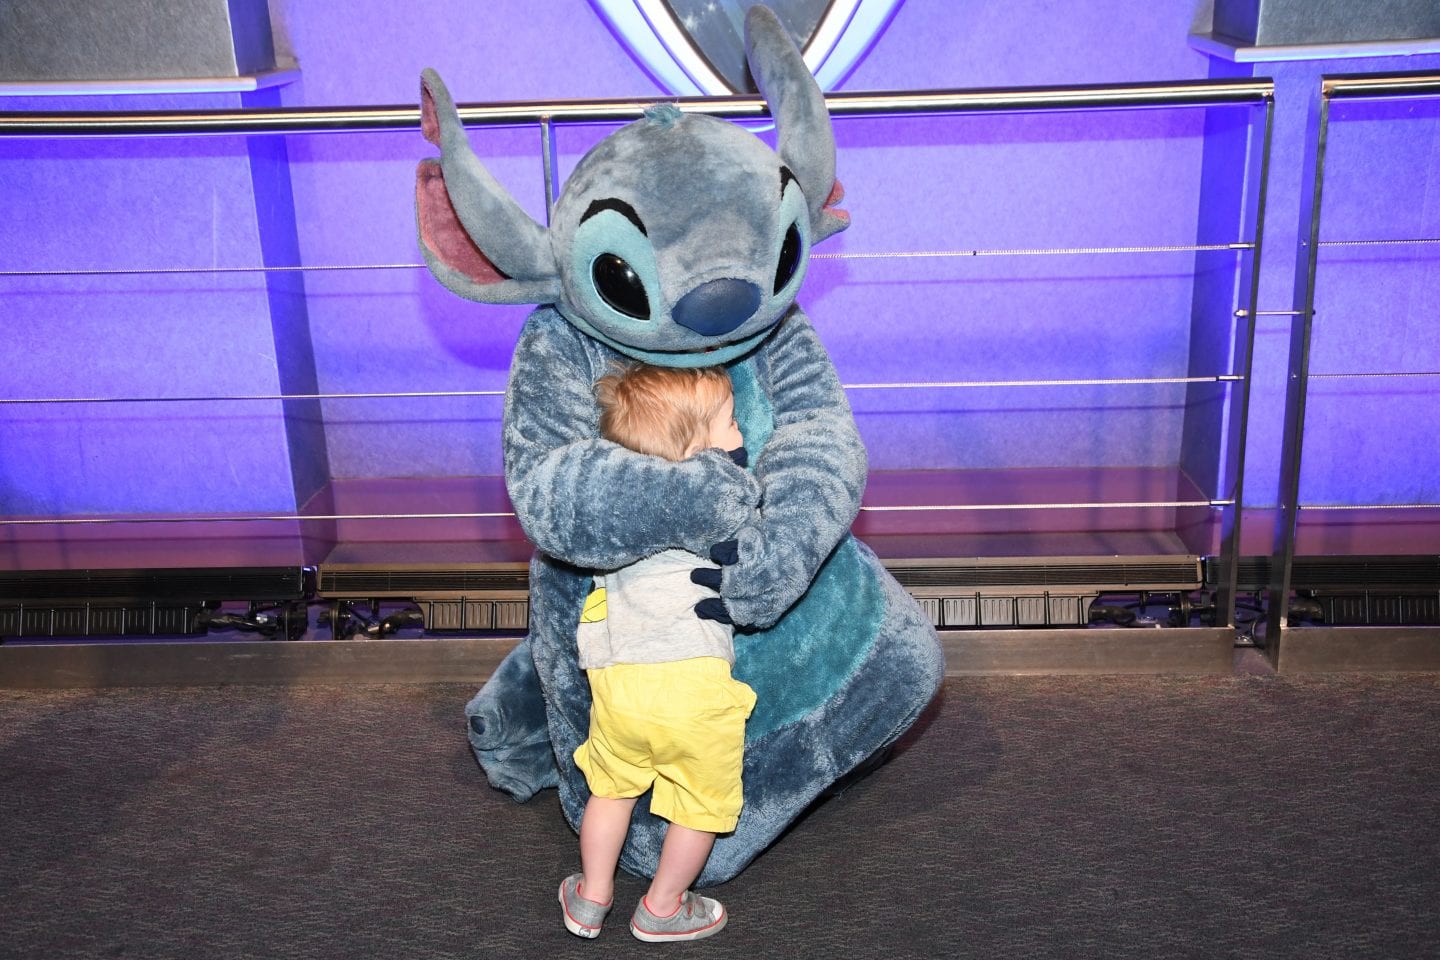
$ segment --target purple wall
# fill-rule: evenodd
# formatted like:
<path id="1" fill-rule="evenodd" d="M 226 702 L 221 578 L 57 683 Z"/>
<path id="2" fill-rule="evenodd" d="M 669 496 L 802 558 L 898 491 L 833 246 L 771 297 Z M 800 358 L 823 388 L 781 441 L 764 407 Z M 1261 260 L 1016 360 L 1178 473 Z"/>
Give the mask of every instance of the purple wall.
<path id="1" fill-rule="evenodd" d="M 840 172 L 856 224 L 821 253 L 913 252 L 967 248 L 1186 244 L 1196 236 L 1201 111 L 838 121 Z M 1181 256 L 818 262 L 801 300 L 821 327 L 846 382 L 1184 374 L 1193 262 Z M 1170 388 L 1087 390 L 858 391 L 853 397 L 876 469 L 1175 464 L 1183 395 Z M 1060 20 L 1045 4 L 1024 4 L 1003 18 L 966 20 L 953 6 L 910 0 L 845 85 L 852 89 L 1099 82 L 1202 77 L 1208 61 L 1185 44 L 1190 15 L 1180 4 L 1124 35 L 1134 48 L 1110 45 L 1100 62 L 1089 43 L 1131 3 L 1096 7 L 1083 23 Z M 422 274 L 309 274 L 312 321 L 324 389 L 500 389 L 509 348 L 525 310 L 478 307 L 454 300 Z M 449 44 L 436 32 L 385 20 L 389 7 L 360 8 L 354 17 L 409 50 L 412 65 L 435 64 L 460 101 L 661 94 L 590 10 L 498 6 L 492 16 L 534 24 L 509 47 L 479 25 L 463 28 Z M 409 185 L 415 158 L 429 151 L 412 134 L 291 138 L 297 201 L 307 263 L 414 262 Z M 374 401 L 330 401 L 325 405 L 331 469 L 336 477 L 498 473 L 498 400 L 405 401 L 403 412 Z M 397 68 L 398 55 L 355 62 L 353 38 L 313 6 L 290 8 L 290 34 L 303 79 L 283 92 L 286 103 L 391 102 L 413 96 L 414 75 Z M 476 131 L 477 150 L 538 219 L 544 210 L 535 131 Z M 603 131 L 587 128 L 560 133 L 562 171 Z M 439 23 L 424 12 L 412 21 Z"/>
<path id="2" fill-rule="evenodd" d="M 9 336 L 0 340 L 5 396 L 270 394 L 311 382 L 323 392 L 503 390 L 510 350 L 526 309 L 467 305 L 418 270 L 412 210 L 414 163 L 434 150 L 413 132 L 287 136 L 288 185 L 275 181 L 276 156 L 232 138 L 60 142 L 0 140 L 0 175 L 8 214 L 0 228 L 3 270 L 154 268 L 275 263 L 288 248 L 307 266 L 375 265 L 378 269 L 310 272 L 279 290 L 256 273 L 0 279 Z M 1206 177 L 1243 179 L 1244 143 L 1206 154 L 1205 110 L 1162 110 L 1081 114 L 837 120 L 839 170 L 855 225 L 817 254 L 1228 242 L 1246 233 L 1237 212 L 1201 209 Z M 325 400 L 321 418 L 271 402 L 100 407 L 0 407 L 0 515 L 285 511 L 302 504 L 318 480 L 499 474 L 499 399 Z M 801 296 L 848 382 L 1182 375 L 1212 361 L 1211 305 L 1198 295 L 1192 254 L 1060 257 L 819 259 Z M 415 103 L 421 67 L 436 66 L 461 102 L 664 95 L 584 0 L 319 4 L 272 0 L 279 42 L 298 61 L 301 78 L 277 91 L 283 106 Z M 907 0 L 843 89 L 880 90 L 1179 80 L 1248 73 L 1190 48 L 1194 0 L 1099 0 L 1071 6 L 1036 0 L 993 5 Z M 851 394 L 876 469 L 1185 465 L 1205 487 L 1220 470 L 1213 453 L 1191 451 L 1184 388 L 857 390 Z M 1306 500 L 1438 499 L 1434 380 L 1340 382 L 1317 389 L 1304 476 Z M 1326 252 L 1314 369 L 1440 369 L 1434 324 L 1440 280 L 1433 247 Z M 1336 118 L 1326 237 L 1374 236 L 1376 228 L 1435 237 L 1440 213 L 1436 111 L 1411 105 Z M 1260 66 L 1280 82 L 1260 310 L 1290 309 L 1303 118 L 1321 72 L 1440 67 L 1440 56 Z M 1276 503 L 1287 322 L 1268 317 L 1259 328 L 1246 475 L 1247 504 Z M 473 133 L 479 153 L 538 220 L 544 211 L 537 131 L 489 129 Z M 240 97 L 0 98 L 0 109 L 35 111 L 235 106 Z M 603 131 L 579 127 L 559 134 L 562 171 Z M 266 207 L 292 194 L 293 218 Z M 313 370 L 291 359 L 313 349 Z"/>
<path id="3" fill-rule="evenodd" d="M 1311 376 L 1383 372 L 1430 373 L 1430 377 L 1311 379 L 1300 490 L 1302 503 L 1440 503 L 1440 401 L 1440 244 L 1347 245 L 1354 240 L 1401 240 L 1440 237 L 1440 101 L 1402 103 L 1337 103 L 1332 111 L 1328 143 L 1310 367 Z"/>
<path id="4" fill-rule="evenodd" d="M 7 277 L 0 281 L 7 333 L 0 341 L 5 397 L 131 397 L 277 394 L 276 352 L 264 282 L 259 274 L 198 274 Z M 236 137 L 199 142 L 124 140 L 65 143 L 11 140 L 0 144 L 0 182 L 5 183 L 4 270 L 122 270 L 254 265 L 257 259 L 257 221 L 246 144 Z M 35 514 L 131 512 L 201 513 L 292 508 L 291 476 L 277 402 L 0 406 L 0 514 Z"/>
<path id="5" fill-rule="evenodd" d="M 1412 432 L 1438 409 L 1435 380 L 1313 383 L 1307 421 L 1301 503 L 1435 503 L 1436 496 L 1409 498 L 1428 477 L 1440 476 L 1440 451 Z M 1414 237 L 1440 237 L 1434 196 L 1440 169 L 1440 129 L 1433 101 L 1388 105 L 1371 101 L 1338 105 L 1332 120 L 1321 220 L 1322 240 L 1379 238 L 1414 229 Z M 1318 264 L 1314 371 L 1440 369 L 1440 354 L 1434 339 L 1434 309 L 1426 317 L 1414 299 L 1401 314 L 1383 306 L 1395 285 L 1416 291 L 1420 299 L 1437 296 L 1437 246 L 1325 250 Z M 1272 151 L 1259 308 L 1262 312 L 1294 309 L 1295 263 L 1307 115 L 1318 106 L 1320 76 L 1329 74 L 1440 71 L 1440 56 L 1262 64 L 1255 72 L 1276 79 L 1276 138 Z M 1258 319 L 1246 464 L 1246 504 L 1270 507 L 1278 502 L 1284 402 L 1290 338 L 1290 317 L 1264 315 Z M 1387 265 L 1368 275 L 1345 266 L 1344 260 L 1360 257 Z M 1393 348 L 1396 343 L 1409 343 L 1405 364 Z M 1350 356 L 1348 361 L 1331 363 L 1335 350 Z M 1393 416 L 1397 401 L 1410 415 Z"/>

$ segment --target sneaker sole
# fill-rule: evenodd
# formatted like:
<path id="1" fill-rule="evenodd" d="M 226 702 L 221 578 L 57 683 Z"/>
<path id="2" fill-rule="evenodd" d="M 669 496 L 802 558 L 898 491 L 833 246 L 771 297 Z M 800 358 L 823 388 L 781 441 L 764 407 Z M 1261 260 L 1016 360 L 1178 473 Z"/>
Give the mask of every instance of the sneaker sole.
<path id="1" fill-rule="evenodd" d="M 601 929 L 587 926 L 574 919 L 569 913 L 565 896 L 564 883 L 562 882 L 559 891 L 558 898 L 562 908 L 562 916 L 565 927 L 571 933 L 582 938 L 593 939 L 599 936 Z"/>
<path id="2" fill-rule="evenodd" d="M 630 926 L 630 931 L 635 938 L 642 941 L 651 943 L 692 941 L 708 937 L 717 933 L 724 928 L 728 920 L 728 912 L 725 912 L 713 923 L 705 927 L 690 931 L 671 933 L 657 933 L 646 931 L 636 926 L 632 919 Z"/>

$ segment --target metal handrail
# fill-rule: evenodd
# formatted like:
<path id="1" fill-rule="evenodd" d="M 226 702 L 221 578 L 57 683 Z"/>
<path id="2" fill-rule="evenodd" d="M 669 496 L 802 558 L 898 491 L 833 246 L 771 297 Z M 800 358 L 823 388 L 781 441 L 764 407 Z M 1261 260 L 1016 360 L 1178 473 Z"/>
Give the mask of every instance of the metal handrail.
<path id="1" fill-rule="evenodd" d="M 934 91 L 831 93 L 824 100 L 833 116 L 1002 112 L 1049 112 L 1075 110 L 1158 108 L 1264 103 L 1273 99 L 1275 84 L 1270 79 L 1237 79 L 1085 86 L 1066 86 Z M 389 106 L 110 112 L 0 112 L 0 136 L 45 137 L 100 137 L 241 134 L 276 134 L 416 129 L 421 125 L 418 106 Z M 640 98 L 504 102 L 458 106 L 462 122 L 471 126 L 527 126 L 543 122 L 594 123 L 634 120 L 656 102 L 673 102 L 683 111 L 735 119 L 767 117 L 766 101 L 756 96 Z"/>
<path id="2" fill-rule="evenodd" d="M 1321 95 L 1323 99 L 1380 99 L 1419 96 L 1440 96 L 1440 74 L 1383 73 L 1379 74 L 1363 74 L 1321 77 Z"/>

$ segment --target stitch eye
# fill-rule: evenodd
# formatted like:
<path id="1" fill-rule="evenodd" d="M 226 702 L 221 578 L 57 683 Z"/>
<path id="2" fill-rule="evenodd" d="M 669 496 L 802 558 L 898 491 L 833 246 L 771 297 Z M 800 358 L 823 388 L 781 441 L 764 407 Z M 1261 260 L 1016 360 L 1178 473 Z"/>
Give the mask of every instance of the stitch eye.
<path id="1" fill-rule="evenodd" d="M 792 224 L 785 236 L 779 258 L 774 284 L 773 293 L 778 294 L 794 275 L 798 266 L 801 247 L 801 240 L 797 226 Z"/>
<path id="2" fill-rule="evenodd" d="M 650 308 L 643 283 L 633 268 L 623 258 L 611 253 L 605 253 L 595 258 L 592 268 L 592 276 L 596 289 L 604 301 L 618 312 L 634 318 L 644 320 L 650 318 Z"/>

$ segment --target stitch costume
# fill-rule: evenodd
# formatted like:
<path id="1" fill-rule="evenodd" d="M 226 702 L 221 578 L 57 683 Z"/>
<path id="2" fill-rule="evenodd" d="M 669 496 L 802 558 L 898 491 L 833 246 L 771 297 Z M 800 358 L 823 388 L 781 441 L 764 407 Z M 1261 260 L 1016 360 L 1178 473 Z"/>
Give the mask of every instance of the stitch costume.
<path id="1" fill-rule="evenodd" d="M 569 759 L 588 728 L 589 691 L 576 654 L 576 631 L 593 570 L 615 569 L 662 550 L 678 548 L 705 555 L 721 541 L 738 540 L 738 562 L 723 569 L 719 596 L 736 624 L 734 674 L 759 696 L 746 733 L 744 809 L 734 832 L 717 840 L 699 884 L 723 883 L 744 868 L 829 786 L 900 737 L 932 699 L 944 672 L 938 641 L 927 617 L 849 529 L 861 503 L 867 459 L 835 369 L 795 298 L 813 245 L 847 226 L 834 173 L 834 141 L 822 94 L 774 14 L 757 5 L 746 16 L 746 47 L 751 70 L 776 119 L 778 153 L 735 124 L 662 106 L 608 136 L 581 159 L 556 203 L 549 230 L 537 225 L 486 171 L 470 148 L 450 95 L 432 70 L 423 74 L 423 129 L 442 157 L 420 163 L 416 207 L 422 251 L 433 273 L 453 292 L 481 303 L 537 303 L 517 342 L 506 400 L 504 439 L 507 487 L 520 522 L 537 549 L 530 571 L 531 630 L 467 707 L 470 743 L 492 784 L 521 799 L 558 785 L 563 811 L 575 825 L 587 801 L 585 780 Z M 725 365 L 734 384 L 736 409 L 751 470 L 710 449 L 678 464 L 637 455 L 600 438 L 593 386 L 621 356 L 668 366 Z M 666 822 L 647 812 L 642 798 L 620 863 L 633 874 L 653 874 Z"/>

